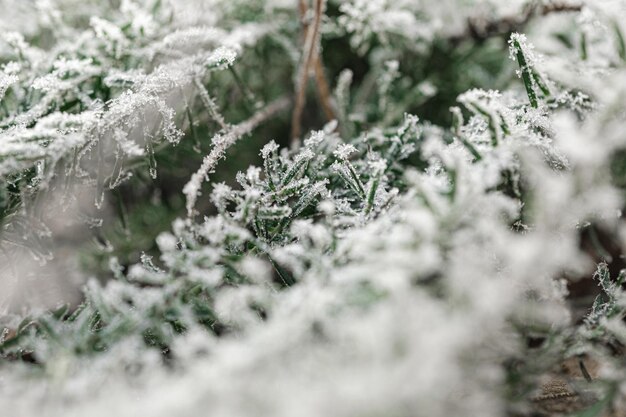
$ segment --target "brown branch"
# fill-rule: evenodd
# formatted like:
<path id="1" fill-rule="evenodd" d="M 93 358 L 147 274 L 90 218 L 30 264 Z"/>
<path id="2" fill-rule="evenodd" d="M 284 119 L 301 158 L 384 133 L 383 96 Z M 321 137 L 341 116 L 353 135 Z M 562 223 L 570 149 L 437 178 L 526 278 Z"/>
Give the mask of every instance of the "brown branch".
<path id="1" fill-rule="evenodd" d="M 319 50 L 319 43 L 320 27 L 325 4 L 325 0 L 315 0 L 313 21 L 310 24 L 304 20 L 308 11 L 308 6 L 306 0 L 299 0 L 299 9 L 300 15 L 303 20 L 304 46 L 302 57 L 302 61 L 299 68 L 296 83 L 296 95 L 293 114 L 292 115 L 292 145 L 297 145 L 301 132 L 301 121 L 304 108 L 306 104 L 306 88 L 311 72 L 314 71 L 317 90 L 319 94 L 322 107 L 327 118 L 331 120 L 335 118 L 334 111 L 331 104 L 331 98 L 330 89 L 323 70 L 323 66 Z"/>
<path id="2" fill-rule="evenodd" d="M 318 53 L 316 57 L 315 66 L 315 75 L 316 85 L 321 105 L 326 117 L 327 121 L 336 120 L 337 118 L 335 111 L 332 105 L 331 93 L 329 84 L 325 75 L 321 54 Z"/>
<path id="3" fill-rule="evenodd" d="M 470 39 L 477 42 L 481 42 L 492 37 L 505 35 L 522 30 L 535 16 L 546 16 L 554 13 L 577 12 L 582 11 L 582 4 L 574 4 L 559 2 L 555 2 L 547 5 L 532 4 L 528 6 L 521 16 L 508 16 L 493 20 L 487 20 L 479 18 L 469 18 L 466 30 L 459 34 L 453 35 L 447 39 L 454 45 L 455 45 L 465 40 Z"/>
<path id="4" fill-rule="evenodd" d="M 337 119 L 336 113 L 332 104 L 331 94 L 331 90 L 327 79 L 324 70 L 323 60 L 321 52 L 318 47 L 315 54 L 315 60 L 314 64 L 316 87 L 318 92 L 321 105 L 327 119 L 329 121 Z M 306 25 L 305 19 L 307 10 L 307 5 L 305 0 L 300 0 L 300 9 L 301 17 L 303 20 L 303 24 Z"/>
<path id="5" fill-rule="evenodd" d="M 298 5 L 299 11 L 299 15 L 302 20 L 303 27 L 306 29 L 308 25 L 304 20 L 309 7 L 308 4 L 308 0 L 299 0 Z"/>

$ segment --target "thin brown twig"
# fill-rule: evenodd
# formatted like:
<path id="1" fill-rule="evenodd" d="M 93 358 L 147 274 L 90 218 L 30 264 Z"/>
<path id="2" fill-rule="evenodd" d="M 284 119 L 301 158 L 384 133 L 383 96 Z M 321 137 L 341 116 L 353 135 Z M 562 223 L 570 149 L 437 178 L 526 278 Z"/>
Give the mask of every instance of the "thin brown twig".
<path id="1" fill-rule="evenodd" d="M 301 121 L 304 108 L 306 101 L 306 87 L 312 69 L 315 70 L 316 79 L 316 83 L 324 111 L 327 115 L 331 114 L 334 119 L 334 113 L 330 104 L 330 90 L 324 75 L 321 59 L 319 56 L 319 35 L 322 16 L 325 4 L 325 0 L 314 0 L 315 2 L 313 21 L 309 24 L 303 22 L 305 30 L 304 48 L 296 82 L 296 96 L 292 118 L 292 145 L 297 145 L 301 132 Z M 305 0 L 299 0 L 299 11 L 303 18 L 309 10 Z"/>
<path id="2" fill-rule="evenodd" d="M 298 4 L 299 10 L 299 15 L 302 20 L 302 23 L 305 29 L 308 25 L 304 20 L 309 7 L 308 4 L 308 0 L 299 0 Z"/>
<path id="3" fill-rule="evenodd" d="M 552 2 L 554 3 L 544 5 L 534 4 L 529 5 L 523 13 L 519 16 L 506 16 L 495 20 L 475 19 L 469 19 L 466 30 L 459 34 L 449 37 L 448 40 L 453 44 L 457 44 L 467 39 L 471 39 L 479 42 L 495 36 L 500 36 L 521 30 L 525 26 L 536 16 L 546 16 L 555 13 L 574 12 L 578 12 L 582 10 L 582 4 L 575 4 L 564 2 Z"/>
<path id="4" fill-rule="evenodd" d="M 330 87 L 325 74 L 321 54 L 316 54 L 315 67 L 315 79 L 321 105 L 327 120 L 329 121 L 337 119 L 332 103 Z"/>
<path id="5" fill-rule="evenodd" d="M 327 79 L 324 71 L 323 58 L 318 46 L 314 58 L 315 60 L 314 65 L 316 88 L 318 92 L 321 105 L 327 119 L 329 121 L 337 119 L 332 103 L 330 86 Z M 306 14 L 308 10 L 307 0 L 299 0 L 299 6 L 300 16 L 303 21 L 304 34 L 308 25 L 306 21 Z"/>
<path id="6" fill-rule="evenodd" d="M 306 103 L 306 85 L 308 78 L 308 59 L 307 48 L 312 49 L 312 45 L 309 45 L 309 39 L 313 40 L 311 36 L 312 33 L 310 25 L 304 20 L 308 10 L 307 0 L 299 0 L 299 11 L 303 26 L 302 37 L 302 42 L 305 49 L 303 52 L 300 65 L 298 71 L 296 82 L 296 97 L 294 103 L 294 110 L 292 114 L 291 133 L 292 146 L 296 144 L 301 132 L 301 120 L 303 109 Z"/>

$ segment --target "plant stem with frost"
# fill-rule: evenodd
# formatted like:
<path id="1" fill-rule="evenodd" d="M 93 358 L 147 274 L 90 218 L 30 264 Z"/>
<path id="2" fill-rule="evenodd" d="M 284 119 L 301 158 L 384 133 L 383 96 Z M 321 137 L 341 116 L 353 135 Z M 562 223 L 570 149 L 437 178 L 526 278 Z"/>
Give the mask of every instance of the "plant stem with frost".
<path id="1" fill-rule="evenodd" d="M 203 162 L 197 172 L 193 174 L 191 178 L 183 189 L 187 201 L 186 205 L 188 216 L 192 216 L 195 210 L 194 208 L 198 197 L 201 193 L 201 188 L 203 181 L 208 181 L 209 174 L 213 172 L 219 160 L 224 157 L 226 150 L 239 140 L 243 136 L 251 132 L 262 123 L 288 107 L 291 102 L 288 98 L 284 97 L 276 100 L 247 120 L 235 125 L 226 132 L 222 131 L 212 138 L 212 142 L 214 145 L 212 150 L 203 160 Z"/>

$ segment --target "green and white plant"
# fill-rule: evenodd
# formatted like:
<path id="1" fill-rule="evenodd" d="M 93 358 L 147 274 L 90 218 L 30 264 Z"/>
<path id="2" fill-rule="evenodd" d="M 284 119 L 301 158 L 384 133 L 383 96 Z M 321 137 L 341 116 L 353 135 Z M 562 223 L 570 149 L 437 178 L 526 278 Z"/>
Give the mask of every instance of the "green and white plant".
<path id="1" fill-rule="evenodd" d="M 282 416 L 454 415 L 536 416 L 542 378 L 568 358 L 579 358 L 586 381 L 572 386 L 583 416 L 624 411 L 626 395 L 624 270 L 626 173 L 626 62 L 624 1 L 499 1 L 223 0 L 0 1 L 0 79 L 0 284 L 8 289 L 0 299 L 0 409 L 17 416 L 151 415 Z M 80 276 L 80 298 L 33 305 L 12 296 L 11 286 L 25 285 L 34 277 L 64 281 L 59 262 L 68 261 L 73 275 Z M 593 278 L 599 282 L 597 297 L 577 297 L 574 287 Z M 68 239 L 67 224 L 84 225 L 83 238 Z M 602 366 L 592 377 L 583 364 L 591 358 Z"/>

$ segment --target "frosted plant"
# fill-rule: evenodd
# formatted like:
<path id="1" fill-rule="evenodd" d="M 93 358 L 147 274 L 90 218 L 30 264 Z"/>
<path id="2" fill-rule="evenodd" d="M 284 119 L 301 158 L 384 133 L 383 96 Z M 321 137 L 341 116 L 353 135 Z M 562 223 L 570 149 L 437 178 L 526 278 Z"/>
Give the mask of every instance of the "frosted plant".
<path id="1" fill-rule="evenodd" d="M 82 276 L 79 301 L 19 309 L 0 297 L 0 408 L 18 415 L 165 415 L 269 416 L 462 415 L 507 416 L 553 415 L 555 409 L 592 415 L 623 413 L 625 324 L 624 273 L 626 162 L 623 2 L 489 1 L 254 1 L 250 0 L 77 2 L 73 0 L 39 1 L 28 4 L 0 0 L 0 5 L 13 3 L 0 47 L 0 236 L 4 257 L 22 261 L 20 246 L 48 262 L 37 270 L 29 264 L 5 273 L 22 281 L 55 274 L 60 258 L 73 256 L 83 261 L 71 271 Z M 95 213 L 75 215 L 91 229 L 73 242 L 55 222 L 57 204 L 68 211 L 84 190 Z M 27 21 L 23 29 L 8 20 Z"/>
<path id="2" fill-rule="evenodd" d="M 65 211 L 72 200 L 72 185 L 76 183 L 94 184 L 96 206 L 103 207 L 105 192 L 128 182 L 133 174 L 127 167 L 136 165 L 138 159 L 145 158 L 150 175 L 155 178 L 157 174 L 155 153 L 165 145 L 178 145 L 183 135 L 185 104 L 193 104 L 197 90 L 207 106 L 212 104 L 206 98 L 204 83 L 211 72 L 222 71 L 233 65 L 239 51 L 265 32 L 250 25 L 231 32 L 224 29 L 198 27 L 185 30 L 208 40 L 186 51 L 178 47 L 190 37 L 183 33 L 170 5 L 159 2 L 141 2 L 123 1 L 119 6 L 93 7 L 90 12 L 95 13 L 85 21 L 80 7 L 77 15 L 58 12 L 71 3 L 61 2 L 57 4 L 39 2 L 29 11 L 46 21 L 27 35 L 37 43 L 52 24 L 61 27 L 54 34 L 55 47 L 31 44 L 20 32 L 5 33 L 2 39 L 2 105 L 0 109 L 0 136 L 3 143 L 0 174 L 10 186 L 13 203 L 6 204 L 3 197 L 1 218 L 25 219 L 38 209 L 28 202 L 42 190 L 60 197 L 59 209 Z M 32 244 L 21 237 L 2 241 L 10 246 L 32 248 Z M 31 236 L 31 243 L 46 236 Z"/>
<path id="3" fill-rule="evenodd" d="M 195 173 L 183 189 L 183 193 L 187 196 L 187 210 L 189 215 L 193 214 L 195 202 L 199 194 L 203 179 L 204 178 L 208 179 L 208 176 L 215 168 L 219 159 L 223 158 L 227 149 L 243 136 L 250 133 L 260 123 L 286 107 L 289 102 L 285 100 L 280 100 L 271 104 L 266 108 L 254 115 L 248 120 L 237 125 L 231 128 L 224 125 L 225 133 L 216 135 L 212 140 L 213 144 L 213 148 L 210 154 L 205 157 L 198 172 Z M 203 95 L 205 101 L 212 112 L 213 110 L 209 96 Z M 220 121 L 219 116 L 216 120 Z"/>

